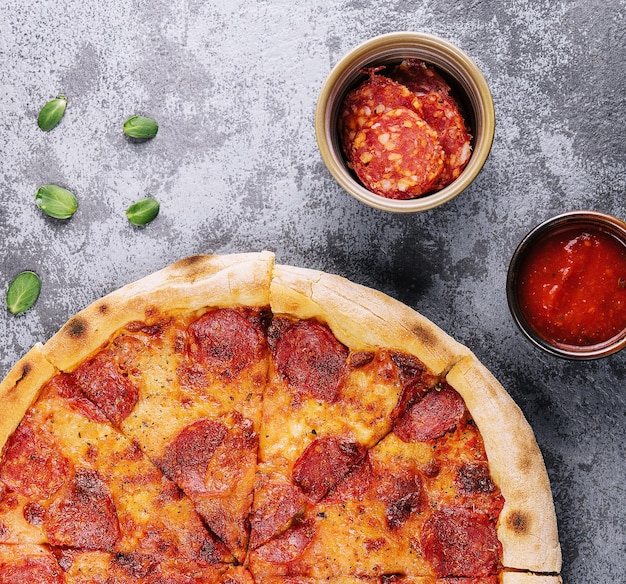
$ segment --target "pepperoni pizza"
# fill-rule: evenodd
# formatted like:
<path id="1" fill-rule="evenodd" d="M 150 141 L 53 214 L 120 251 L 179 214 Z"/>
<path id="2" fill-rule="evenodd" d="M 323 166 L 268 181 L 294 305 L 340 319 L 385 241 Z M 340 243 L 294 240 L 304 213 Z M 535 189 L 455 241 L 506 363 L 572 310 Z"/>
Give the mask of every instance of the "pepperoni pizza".
<path id="1" fill-rule="evenodd" d="M 533 433 L 518 407 L 472 353 L 418 313 L 378 292 L 325 273 L 274 264 L 273 254 L 267 253 L 190 257 L 103 297 L 69 320 L 46 344 L 37 344 L 18 362 L 0 386 L 0 583 L 269 584 L 557 584 L 560 580 L 561 555 L 549 482 Z"/>

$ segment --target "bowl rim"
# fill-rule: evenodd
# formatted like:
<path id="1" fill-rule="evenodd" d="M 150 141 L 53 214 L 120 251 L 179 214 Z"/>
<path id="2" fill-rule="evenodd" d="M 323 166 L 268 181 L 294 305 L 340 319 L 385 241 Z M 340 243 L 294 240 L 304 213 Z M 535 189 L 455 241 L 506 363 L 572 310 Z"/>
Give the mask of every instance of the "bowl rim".
<path id="1" fill-rule="evenodd" d="M 511 315 L 515 323 L 526 339 L 548 354 L 570 360 L 591 360 L 608 356 L 626 348 L 626 327 L 620 333 L 602 343 L 578 349 L 570 346 L 558 346 L 550 343 L 537 334 L 524 316 L 518 301 L 517 292 L 517 277 L 519 266 L 525 255 L 541 238 L 555 231 L 570 226 L 583 225 L 592 225 L 616 236 L 626 247 L 626 222 L 610 214 L 592 210 L 575 210 L 562 213 L 547 219 L 534 227 L 522 238 L 512 255 L 507 273 L 506 284 L 506 291 L 507 301 Z"/>
<path id="2" fill-rule="evenodd" d="M 361 43 L 345 55 L 332 69 L 321 88 L 315 111 L 315 130 L 317 142 L 322 158 L 331 174 L 343 189 L 358 200 L 374 208 L 398 213 L 424 211 L 437 207 L 454 198 L 469 186 L 484 166 L 491 149 L 495 133 L 495 110 L 492 94 L 482 72 L 470 57 L 458 47 L 446 40 L 428 33 L 404 31 L 383 34 Z M 333 90 L 354 62 L 358 62 L 379 49 L 393 45 L 422 48 L 454 60 L 456 65 L 465 72 L 477 99 L 473 107 L 478 107 L 477 117 L 481 117 L 480 136 L 474 127 L 474 147 L 469 162 L 458 178 L 444 188 L 434 193 L 413 199 L 401 200 L 387 198 L 371 192 L 357 182 L 344 163 L 340 153 L 333 154 L 330 137 L 335 130 L 331 126 Z M 373 55 L 369 62 L 359 63 L 358 69 L 375 63 L 377 58 Z M 424 58 L 426 62 L 445 71 L 445 68 Z"/>

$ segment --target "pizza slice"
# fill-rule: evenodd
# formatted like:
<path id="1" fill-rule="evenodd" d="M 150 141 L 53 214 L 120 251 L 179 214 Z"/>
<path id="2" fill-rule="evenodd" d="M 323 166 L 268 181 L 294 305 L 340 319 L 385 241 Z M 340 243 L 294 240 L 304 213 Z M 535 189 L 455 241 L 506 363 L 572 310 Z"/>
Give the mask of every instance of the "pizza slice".
<path id="1" fill-rule="evenodd" d="M 373 578 L 380 576 L 482 577 L 495 576 L 500 572 L 501 547 L 497 538 L 495 525 L 502 505 L 502 496 L 490 480 L 486 457 L 479 434 L 458 393 L 444 383 L 430 389 L 406 411 L 389 434 L 368 451 L 363 461 L 300 521 L 307 536 L 298 538 L 302 548 L 292 545 L 286 554 L 285 541 L 295 542 L 295 524 L 292 533 L 272 540 L 251 555 L 251 565 L 255 573 L 300 574 L 331 579 L 348 576 L 363 576 Z M 331 548 L 326 544 L 334 537 L 345 544 Z M 445 545 L 439 540 L 446 536 Z"/>
<path id="2" fill-rule="evenodd" d="M 498 537 L 503 547 L 502 565 L 508 569 L 548 574 L 557 574 L 561 571 L 562 560 L 555 509 L 548 476 L 543 458 L 532 429 L 518 406 L 495 378 L 474 356 L 460 360 L 447 373 L 447 380 L 463 398 L 467 407 L 481 432 L 493 482 L 500 488 L 504 500 L 504 504 L 497 526 Z"/>
<path id="3" fill-rule="evenodd" d="M 446 337 L 448 344 L 436 346 L 434 341 L 444 334 L 425 319 L 387 297 L 337 277 L 310 270 L 275 266 L 271 287 L 271 304 L 274 315 L 268 334 L 272 358 L 263 403 L 257 479 L 251 523 L 251 550 L 261 546 L 286 529 L 310 506 L 316 504 L 363 460 L 369 448 L 388 433 L 394 421 L 411 402 L 434 385 L 450 356 L 463 353 L 464 348 Z M 414 348 L 414 354 L 407 353 L 406 346 Z"/>
<path id="4" fill-rule="evenodd" d="M 241 562 L 244 558 L 249 532 L 247 517 L 251 506 L 255 472 L 262 395 L 267 374 L 268 353 L 265 333 L 268 319 L 269 285 L 273 256 L 268 253 L 221 257 L 209 256 L 189 258 L 115 292 L 93 304 L 68 322 L 43 348 L 49 360 L 70 375 L 78 388 L 122 433 L 132 439 L 169 479 L 175 482 L 192 501 L 211 529 Z"/>
<path id="5" fill-rule="evenodd" d="M 288 529 L 250 553 L 250 569 L 261 579 L 299 575 L 306 578 L 382 578 L 386 582 L 421 582 L 425 576 L 437 581 L 524 582 L 557 582 L 561 563 L 554 510 L 545 467 L 532 433 L 517 406 L 482 366 L 472 357 L 464 357 L 450 370 L 444 381 L 411 403 L 389 433 L 367 453 L 366 457 L 316 505 L 291 524 Z M 514 434 L 507 430 L 508 425 L 517 429 Z"/>
<path id="6" fill-rule="evenodd" d="M 39 396 L 23 416 L 18 426 L 5 443 L 0 460 L 1 499 L 0 504 L 0 541 L 6 544 L 25 545 L 46 545 L 59 550 L 110 551 L 120 558 L 141 558 L 148 563 L 174 562 L 215 573 L 225 570 L 225 563 L 234 560 L 225 546 L 206 528 L 190 502 L 175 484 L 165 477 L 143 454 L 135 444 L 112 427 L 100 411 L 79 392 L 71 376 L 58 372 L 39 391 Z"/>

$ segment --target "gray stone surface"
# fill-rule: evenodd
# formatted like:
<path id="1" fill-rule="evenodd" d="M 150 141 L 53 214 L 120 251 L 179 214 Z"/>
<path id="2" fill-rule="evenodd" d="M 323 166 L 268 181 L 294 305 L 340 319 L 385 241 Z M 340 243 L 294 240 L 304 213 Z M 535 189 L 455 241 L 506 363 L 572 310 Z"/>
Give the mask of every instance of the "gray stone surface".
<path id="1" fill-rule="evenodd" d="M 0 6 L 0 228 L 0 290 L 22 269 L 36 270 L 44 282 L 36 307 L 17 318 L 0 310 L 1 376 L 35 341 L 48 339 L 71 315 L 98 297 L 187 255 L 273 249 L 279 262 L 331 271 L 387 293 L 416 308 L 474 351 L 520 405 L 535 431 L 551 477 L 564 555 L 563 581 L 573 584 L 626 582 L 626 352 L 596 362 L 574 363 L 542 355 L 520 336 L 508 312 L 504 287 L 509 258 L 522 236 L 537 223 L 560 212 L 587 207 L 626 218 L 626 150 L 623 143 L 626 106 L 626 2 L 461 0 L 384 1 L 327 1 L 75 0 L 3 0 Z M 438 209 L 412 216 L 386 214 L 355 202 L 337 186 L 319 157 L 313 127 L 315 102 L 324 79 L 339 59 L 356 45 L 378 34 L 401 30 L 431 32 L 459 45 L 480 66 L 492 90 L 498 120 L 491 156 L 475 183 L 460 197 Z M 43 183 L 59 183 L 76 193 L 80 206 L 72 220 L 62 222 L 45 217 L 34 205 L 34 191 Z M 123 121 L 133 113 L 153 116 L 160 124 L 159 136 L 145 144 L 130 143 L 121 133 Z M 59 126 L 48 134 L 37 129 L 36 116 L 43 103 L 61 92 L 69 98 L 68 111 Z M 150 194 L 161 202 L 160 216 L 146 228 L 132 228 L 123 213 L 129 204 Z"/>

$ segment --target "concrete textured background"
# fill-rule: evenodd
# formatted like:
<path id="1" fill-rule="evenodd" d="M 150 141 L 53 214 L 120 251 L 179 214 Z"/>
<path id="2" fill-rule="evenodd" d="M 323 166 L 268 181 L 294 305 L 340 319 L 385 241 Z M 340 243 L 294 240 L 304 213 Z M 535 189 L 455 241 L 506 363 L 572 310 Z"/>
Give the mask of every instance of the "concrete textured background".
<path id="1" fill-rule="evenodd" d="M 325 1 L 81 0 L 2 0 L 0 7 L 0 258 L 0 290 L 20 271 L 28 268 L 40 274 L 44 285 L 36 306 L 19 317 L 0 310 L 0 375 L 37 341 L 45 341 L 74 313 L 106 293 L 190 254 L 274 250 L 279 262 L 325 270 L 382 291 L 414 307 L 472 349 L 518 402 L 534 429 L 551 477 L 564 552 L 564 583 L 626 582 L 626 352 L 595 362 L 572 363 L 538 353 L 517 331 L 507 309 L 504 285 L 509 259 L 523 235 L 539 222 L 563 211 L 588 208 L 626 218 L 626 149 L 623 142 L 626 111 L 626 0 L 589 1 L 518 0 Z M 409 216 L 386 214 L 357 203 L 338 187 L 321 161 L 314 136 L 314 108 L 321 85 L 336 62 L 359 43 L 385 32 L 411 30 L 436 34 L 460 46 L 480 66 L 493 92 L 498 125 L 491 155 L 479 177 L 463 195 L 436 210 Z M 34 205 L 34 192 L 44 183 L 58 183 L 76 193 L 80 209 L 67 223 L 45 217 Z M 133 113 L 152 116 L 161 124 L 157 138 L 136 145 L 122 136 L 122 122 Z M 145 228 L 131 227 L 123 213 L 130 203 L 149 195 L 161 201 L 161 215 Z M 61 92 L 69 98 L 66 116 L 50 134 L 39 130 L 35 121 L 41 105 Z"/>

